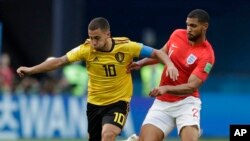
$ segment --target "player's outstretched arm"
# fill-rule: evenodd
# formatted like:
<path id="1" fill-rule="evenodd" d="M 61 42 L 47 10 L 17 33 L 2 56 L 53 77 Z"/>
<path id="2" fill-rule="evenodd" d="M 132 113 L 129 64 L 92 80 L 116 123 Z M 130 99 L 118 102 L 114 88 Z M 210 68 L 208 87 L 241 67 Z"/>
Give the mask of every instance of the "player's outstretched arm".
<path id="1" fill-rule="evenodd" d="M 138 61 L 136 63 L 141 67 L 148 65 L 151 65 L 156 64 L 160 62 L 162 62 L 166 65 L 169 64 L 170 64 L 171 66 L 172 62 L 168 56 L 167 55 L 167 58 L 165 54 L 161 54 L 166 52 L 165 46 L 167 45 L 165 45 L 159 50 L 161 51 L 163 52 L 158 52 L 160 51 L 155 49 L 153 49 L 153 51 L 150 57 L 145 58 Z M 166 59 L 165 64 L 164 62 L 165 58 Z"/>
<path id="2" fill-rule="evenodd" d="M 161 50 L 157 50 L 155 48 L 151 56 L 152 58 L 156 58 L 160 61 L 164 63 L 167 67 L 166 74 L 168 76 L 174 81 L 178 79 L 179 74 L 177 69 L 168 56 L 168 55 Z"/>
<path id="3" fill-rule="evenodd" d="M 150 58 L 144 58 L 136 62 L 132 62 L 128 65 L 127 70 L 127 72 L 131 72 L 133 70 L 137 70 L 141 69 L 141 67 L 148 65 L 150 65 L 155 64 L 160 62 L 156 59 Z"/>
<path id="4" fill-rule="evenodd" d="M 177 69 L 172 62 L 168 56 L 164 51 L 165 50 L 160 50 L 154 49 L 151 47 L 147 46 L 143 46 L 140 56 L 145 57 L 147 58 L 145 58 L 136 62 L 133 62 L 129 64 L 127 68 L 127 72 L 129 72 L 133 70 L 137 70 L 144 66 L 149 65 L 155 64 L 160 62 L 165 63 L 163 64 L 167 66 L 166 75 L 168 76 L 174 81 L 178 79 L 179 74 Z"/>
<path id="5" fill-rule="evenodd" d="M 171 85 L 166 85 L 158 87 L 155 88 L 150 91 L 149 95 L 152 97 L 154 97 L 167 93 L 175 95 L 184 96 L 182 95 L 187 95 L 191 94 L 202 85 L 203 81 L 195 75 L 193 73 L 189 78 L 187 83 L 182 84 L 173 86 Z"/>
<path id="6" fill-rule="evenodd" d="M 66 56 L 61 56 L 63 57 L 57 57 L 59 58 L 54 57 L 50 59 L 45 60 L 45 61 L 40 64 L 36 65 L 32 67 L 30 67 L 22 66 L 17 69 L 17 72 L 20 77 L 25 77 L 23 76 L 30 75 L 40 73 L 51 71 L 61 67 L 64 66 L 64 65 L 69 63 L 69 62 Z"/>

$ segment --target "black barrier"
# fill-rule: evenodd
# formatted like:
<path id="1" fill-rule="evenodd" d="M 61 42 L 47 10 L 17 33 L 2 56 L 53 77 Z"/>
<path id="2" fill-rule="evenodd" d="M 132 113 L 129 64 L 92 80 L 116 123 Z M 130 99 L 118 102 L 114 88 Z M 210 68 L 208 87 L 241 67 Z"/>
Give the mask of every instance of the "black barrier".
<path id="1" fill-rule="evenodd" d="M 249 141 L 250 133 L 250 124 L 248 125 L 244 125 L 240 124 L 242 125 L 230 125 L 230 141 Z"/>

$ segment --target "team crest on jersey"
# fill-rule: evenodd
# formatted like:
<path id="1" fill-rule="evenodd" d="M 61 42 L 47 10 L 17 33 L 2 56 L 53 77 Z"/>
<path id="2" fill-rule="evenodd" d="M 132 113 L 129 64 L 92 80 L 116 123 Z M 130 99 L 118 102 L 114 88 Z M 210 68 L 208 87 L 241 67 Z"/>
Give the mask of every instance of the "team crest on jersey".
<path id="1" fill-rule="evenodd" d="M 187 59 L 186 62 L 187 60 L 187 64 L 191 65 L 192 64 L 196 61 L 197 57 L 195 55 L 191 54 L 190 54 Z"/>
<path id="2" fill-rule="evenodd" d="M 121 63 L 122 61 L 123 63 L 124 57 L 124 53 L 119 52 L 115 54 L 115 57 L 117 61 Z"/>

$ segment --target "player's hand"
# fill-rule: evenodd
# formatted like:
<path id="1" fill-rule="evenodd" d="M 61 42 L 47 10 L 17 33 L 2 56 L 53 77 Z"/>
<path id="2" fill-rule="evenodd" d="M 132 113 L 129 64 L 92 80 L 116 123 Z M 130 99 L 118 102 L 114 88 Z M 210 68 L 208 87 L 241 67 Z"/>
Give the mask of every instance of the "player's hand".
<path id="1" fill-rule="evenodd" d="M 165 93 L 166 93 L 166 87 L 165 86 L 161 86 L 159 87 L 154 88 L 150 91 L 149 96 L 152 97 L 156 97 L 161 95 Z"/>
<path id="2" fill-rule="evenodd" d="M 142 67 L 141 66 L 138 62 L 131 62 L 127 67 L 127 73 L 129 73 L 133 70 L 138 70 Z"/>
<path id="3" fill-rule="evenodd" d="M 178 78 L 179 74 L 178 69 L 173 65 L 175 64 L 171 64 L 167 66 L 166 73 L 167 78 L 168 76 L 174 81 L 176 81 Z"/>
<path id="4" fill-rule="evenodd" d="M 28 67 L 24 67 L 22 66 L 18 68 L 17 71 L 18 75 L 21 77 L 23 77 L 27 75 L 30 75 L 31 71 L 32 70 Z"/>

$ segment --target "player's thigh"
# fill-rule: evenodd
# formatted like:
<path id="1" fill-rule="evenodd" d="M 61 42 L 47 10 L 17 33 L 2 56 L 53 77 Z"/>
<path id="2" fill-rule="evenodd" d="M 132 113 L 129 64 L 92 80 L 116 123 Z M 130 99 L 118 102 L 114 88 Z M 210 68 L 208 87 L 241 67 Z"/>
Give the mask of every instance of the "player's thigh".
<path id="1" fill-rule="evenodd" d="M 88 103 L 87 106 L 87 111 L 88 125 L 89 141 L 92 141 L 101 140 L 102 124 L 102 116 L 100 116 L 99 111 L 101 109 L 100 106 L 98 106 Z"/>
<path id="2" fill-rule="evenodd" d="M 200 134 L 199 136 L 199 131 L 197 126 L 196 125 L 192 125 L 190 126 L 186 126 L 182 128 L 180 132 L 180 136 L 182 141 L 198 141 Z"/>
<path id="3" fill-rule="evenodd" d="M 154 133 L 157 134 L 161 133 L 163 136 L 163 137 L 168 135 L 173 129 L 175 126 L 175 120 L 170 114 L 160 107 L 157 106 L 157 100 L 152 106 L 148 112 L 143 122 L 142 131 L 142 135 L 145 136 L 149 136 L 149 135 Z"/>
<path id="4" fill-rule="evenodd" d="M 150 124 L 144 124 L 141 129 L 140 135 L 139 136 L 139 140 L 142 141 L 162 141 L 164 139 L 164 135 L 163 131 L 154 125 Z"/>
<path id="5" fill-rule="evenodd" d="M 188 126 L 195 127 L 197 127 L 194 129 L 197 129 L 200 133 L 200 113 L 201 107 L 199 99 L 193 99 L 193 102 L 191 103 L 186 103 L 179 106 L 177 111 L 176 112 L 178 116 L 176 118 L 176 122 L 179 135 L 180 133 L 180 132 L 183 128 Z"/>

